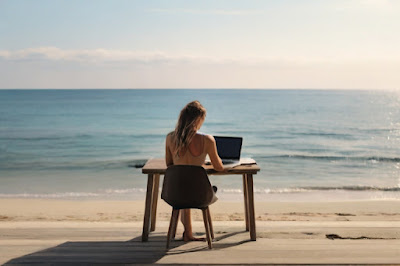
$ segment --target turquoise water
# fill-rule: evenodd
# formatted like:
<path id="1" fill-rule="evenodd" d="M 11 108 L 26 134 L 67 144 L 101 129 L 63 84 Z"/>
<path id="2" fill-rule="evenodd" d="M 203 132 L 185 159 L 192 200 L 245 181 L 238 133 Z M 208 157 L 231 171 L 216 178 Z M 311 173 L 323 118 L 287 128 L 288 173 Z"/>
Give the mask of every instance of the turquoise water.
<path id="1" fill-rule="evenodd" d="M 244 136 L 242 156 L 255 158 L 262 170 L 254 177 L 257 198 L 267 198 L 273 195 L 308 195 L 318 193 L 322 197 L 334 192 L 346 193 L 350 197 L 400 198 L 400 93 L 386 91 L 308 90 L 0 90 L 0 197 L 81 198 L 141 198 L 146 186 L 146 177 L 138 167 L 151 157 L 164 157 L 164 138 L 174 127 L 180 110 L 187 102 L 197 99 L 208 109 L 207 117 L 201 131 L 210 134 Z M 212 176 L 212 182 L 218 186 L 221 194 L 239 195 L 242 182 L 239 178 L 227 176 L 222 177 Z"/>

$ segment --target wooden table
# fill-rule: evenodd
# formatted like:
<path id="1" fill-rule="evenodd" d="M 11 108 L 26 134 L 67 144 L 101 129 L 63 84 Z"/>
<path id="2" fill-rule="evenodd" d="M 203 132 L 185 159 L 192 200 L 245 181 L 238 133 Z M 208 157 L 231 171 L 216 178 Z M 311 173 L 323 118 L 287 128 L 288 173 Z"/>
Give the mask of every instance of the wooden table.
<path id="1" fill-rule="evenodd" d="M 157 202 L 158 200 L 160 180 L 160 175 L 164 175 L 167 167 L 166 166 L 165 159 L 156 158 L 148 160 L 142 169 L 142 174 L 148 174 L 147 189 L 146 195 L 144 219 L 143 224 L 142 241 L 147 241 L 148 239 L 149 232 L 155 231 L 156 225 Z M 241 175 L 243 179 L 244 205 L 246 231 L 250 231 L 250 239 L 256 241 L 256 235 L 255 214 L 254 203 L 253 180 L 253 174 L 257 174 L 257 172 L 261 170 L 257 164 L 253 164 L 249 165 L 241 165 L 231 169 L 228 171 L 219 172 L 215 171 L 211 165 L 202 166 L 206 169 L 208 175 Z"/>

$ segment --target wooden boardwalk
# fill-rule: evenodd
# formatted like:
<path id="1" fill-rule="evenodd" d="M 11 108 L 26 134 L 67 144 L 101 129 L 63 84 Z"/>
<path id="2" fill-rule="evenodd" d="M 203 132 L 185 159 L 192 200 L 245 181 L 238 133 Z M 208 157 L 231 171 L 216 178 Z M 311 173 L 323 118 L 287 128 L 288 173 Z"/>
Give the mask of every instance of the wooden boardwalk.
<path id="1" fill-rule="evenodd" d="M 126 265 L 133 264 L 297 264 L 385 264 L 400 264 L 400 240 L 396 238 L 389 239 L 393 232 L 398 230 L 400 223 L 380 224 L 378 228 L 372 226 L 359 233 L 364 235 L 370 231 L 380 232 L 382 239 L 340 239 L 332 240 L 325 237 L 326 232 L 336 233 L 342 236 L 351 234 L 360 224 L 346 224 L 330 223 L 325 226 L 316 227 L 312 224 L 287 223 L 283 226 L 277 223 L 261 225 L 257 241 L 249 241 L 248 232 L 243 231 L 242 226 L 223 227 L 215 222 L 216 240 L 213 244 L 213 250 L 208 250 L 206 242 L 195 242 L 187 243 L 177 240 L 172 242 L 170 251 L 165 248 L 167 226 L 162 226 L 157 232 L 150 234 L 149 242 L 141 242 L 140 225 L 134 228 L 125 227 L 119 228 L 114 226 L 106 227 L 53 228 L 9 229 L 0 228 L 0 258 L 4 260 L 6 255 L 12 257 L 0 262 L 6 265 L 67 265 L 76 264 L 91 265 L 96 264 L 109 265 L 122 264 Z M 134 234 L 134 239 L 129 238 Z"/>

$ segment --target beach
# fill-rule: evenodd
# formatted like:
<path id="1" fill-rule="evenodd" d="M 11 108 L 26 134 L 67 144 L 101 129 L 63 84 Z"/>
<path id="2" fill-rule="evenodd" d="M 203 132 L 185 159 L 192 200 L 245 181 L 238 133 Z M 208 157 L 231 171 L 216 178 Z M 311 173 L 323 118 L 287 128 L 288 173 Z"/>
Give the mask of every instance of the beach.
<path id="1" fill-rule="evenodd" d="M 236 264 L 301 263 L 305 264 L 342 263 L 400 264 L 400 174 L 400 121 L 399 94 L 394 92 L 365 90 L 249 90 L 245 89 L 187 90 L 92 90 L 4 90 L 0 92 L 0 209 L 0 263 L 17 264 L 134 264 L 164 263 L 169 264 Z M 147 179 L 141 168 L 149 158 L 163 158 L 165 154 L 165 135 L 172 131 L 181 108 L 196 98 L 207 108 L 207 117 L 201 129 L 203 133 L 218 136 L 243 136 L 241 158 L 253 158 L 261 170 L 254 177 L 254 192 L 257 241 L 250 241 L 249 233 L 245 231 L 242 179 L 229 176 L 210 175 L 210 182 L 217 187 L 219 200 L 210 207 L 216 238 L 210 252 L 204 242 L 186 243 L 182 241 L 182 224 L 178 226 L 177 237 L 169 251 L 164 248 L 172 208 L 159 198 L 156 230 L 150 233 L 149 242 L 141 243 Z M 192 214 L 194 230 L 201 236 L 205 233 L 200 210 Z"/>
<path id="2" fill-rule="evenodd" d="M 347 264 L 400 265 L 400 55 L 399 51 L 400 0 L 260 1 L 158 1 L 54 1 L 48 0 L 26 1 L 0 0 L 0 265 L 130 265 L 134 264 L 197 265 L 326 265 Z M 206 206 L 196 195 L 191 202 L 174 202 L 167 197 L 187 199 L 186 195 L 202 193 L 197 186 L 182 192 L 195 176 L 185 171 L 185 182 L 174 182 L 180 178 L 172 174 L 173 192 L 167 192 L 163 176 L 169 176 L 166 165 L 203 165 L 218 199 L 204 215 L 211 216 L 215 237 L 211 244 L 209 227 L 200 209 L 191 211 L 194 236 L 203 239 L 207 230 L 207 241 L 183 241 L 191 239 L 190 226 L 179 221 L 175 239 L 166 247 L 172 209 L 160 196 L 177 206 Z M 225 160 L 239 161 L 240 165 L 226 164 Z M 228 140 L 225 150 L 220 139 Z"/>
<path id="3" fill-rule="evenodd" d="M 18 264 L 25 263 L 100 263 L 100 261 L 110 263 L 182 263 L 218 264 L 285 263 L 400 263 L 400 201 L 378 200 L 323 202 L 256 202 L 257 241 L 250 241 L 244 225 L 243 202 L 218 201 L 210 207 L 216 236 L 213 251 L 207 251 L 205 242 L 185 243 L 181 240 L 182 226 L 178 225 L 176 241 L 172 242 L 172 249 L 166 252 L 165 244 L 171 209 L 164 201 L 159 200 L 156 231 L 151 233 L 148 243 L 141 243 L 141 236 L 144 208 L 144 201 L 92 201 L 41 199 L 0 199 L 0 263 Z M 196 233 L 202 236 L 204 229 L 200 210 L 193 210 L 193 226 Z"/>

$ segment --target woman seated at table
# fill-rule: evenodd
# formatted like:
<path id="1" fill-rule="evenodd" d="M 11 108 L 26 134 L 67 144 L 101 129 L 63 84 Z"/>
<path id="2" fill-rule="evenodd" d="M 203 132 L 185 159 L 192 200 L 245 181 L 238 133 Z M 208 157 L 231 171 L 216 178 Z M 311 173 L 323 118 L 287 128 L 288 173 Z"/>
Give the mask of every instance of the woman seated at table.
<path id="1" fill-rule="evenodd" d="M 204 121 L 206 116 L 206 109 L 198 101 L 194 101 L 187 104 L 181 111 L 175 130 L 167 135 L 166 140 L 166 162 L 167 166 L 174 165 L 196 165 L 201 166 L 205 163 L 206 155 L 208 154 L 214 169 L 218 171 L 223 171 L 224 167 L 220 158 L 217 152 L 216 143 L 214 137 L 210 135 L 204 134 L 198 132 Z M 205 240 L 201 238 L 195 238 L 193 235 L 191 221 L 191 214 L 190 209 L 185 209 L 181 211 L 181 219 L 184 227 L 183 240 L 188 241 Z"/>

